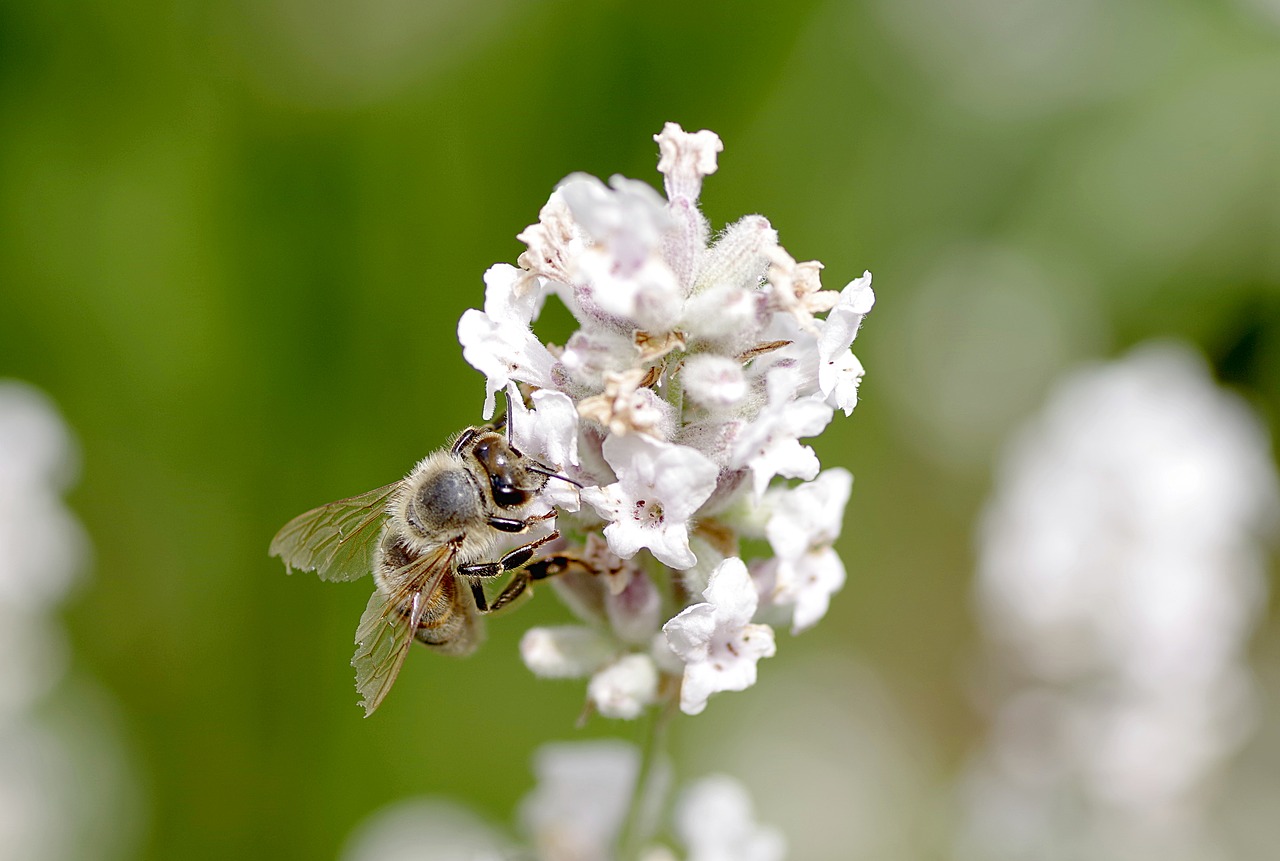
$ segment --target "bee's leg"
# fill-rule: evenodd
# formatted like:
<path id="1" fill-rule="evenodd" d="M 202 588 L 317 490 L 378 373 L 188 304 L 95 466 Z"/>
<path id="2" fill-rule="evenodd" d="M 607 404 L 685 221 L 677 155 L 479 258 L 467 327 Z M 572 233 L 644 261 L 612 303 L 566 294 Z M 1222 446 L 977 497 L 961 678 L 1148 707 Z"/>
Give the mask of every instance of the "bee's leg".
<path id="1" fill-rule="evenodd" d="M 456 572 L 469 580 L 478 609 L 486 614 L 511 599 L 501 600 L 511 588 L 511 584 L 502 592 L 496 604 L 491 605 L 485 594 L 482 581 L 496 577 L 508 572 L 517 571 L 523 576 L 523 569 L 530 561 L 536 549 L 558 538 L 558 531 L 553 531 L 547 535 L 509 551 L 499 561 L 458 565 Z"/>
<path id="2" fill-rule="evenodd" d="M 536 549 L 560 537 L 559 531 L 554 531 L 538 539 L 520 546 L 508 552 L 498 562 L 484 562 L 459 565 L 456 570 L 459 575 L 470 578 L 493 578 L 526 565 L 532 557 Z"/>
<path id="3" fill-rule="evenodd" d="M 500 610 L 522 596 L 532 583 L 563 573 L 574 565 L 587 566 L 581 559 L 571 555 L 554 555 L 537 560 L 516 571 L 514 577 L 495 599 L 486 605 L 481 605 L 478 599 L 477 604 L 481 611 L 488 613 Z"/>
<path id="4" fill-rule="evenodd" d="M 556 512 L 552 510 L 542 515 L 525 519 L 521 519 L 497 517 L 489 517 L 488 525 L 498 531 L 510 533 L 520 533 L 539 523 L 554 517 Z"/>

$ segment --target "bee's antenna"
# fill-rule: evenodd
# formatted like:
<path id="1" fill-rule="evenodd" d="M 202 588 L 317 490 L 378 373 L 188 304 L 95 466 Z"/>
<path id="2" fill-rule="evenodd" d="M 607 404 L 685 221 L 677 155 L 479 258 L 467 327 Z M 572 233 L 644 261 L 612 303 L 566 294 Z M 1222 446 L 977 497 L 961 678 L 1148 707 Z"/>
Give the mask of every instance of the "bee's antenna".
<path id="1" fill-rule="evenodd" d="M 530 471 L 567 482 L 579 488 L 584 487 L 580 483 L 558 473 L 550 467 L 533 460 L 533 464 L 528 467 Z M 507 402 L 507 408 L 505 416 L 505 424 L 507 441 L 513 452 L 518 452 L 513 441 L 513 411 L 511 407 L 511 391 L 507 390 L 503 392 Z"/>
<path id="2" fill-rule="evenodd" d="M 530 471 L 567 482 L 579 488 L 583 488 L 583 485 L 572 479 L 559 474 L 550 468 L 540 464 L 536 464 L 528 467 Z"/>

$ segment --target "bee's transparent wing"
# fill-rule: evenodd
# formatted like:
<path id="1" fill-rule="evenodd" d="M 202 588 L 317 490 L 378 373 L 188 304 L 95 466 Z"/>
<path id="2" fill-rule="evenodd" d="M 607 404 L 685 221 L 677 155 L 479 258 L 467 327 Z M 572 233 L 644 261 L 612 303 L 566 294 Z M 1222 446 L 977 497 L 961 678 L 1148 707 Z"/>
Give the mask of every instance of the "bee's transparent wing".
<path id="1" fill-rule="evenodd" d="M 377 589 L 371 597 L 361 618 L 356 634 L 356 651 L 351 662 L 356 671 L 356 685 L 367 717 L 372 714 L 386 696 L 399 673 L 428 602 L 444 576 L 450 574 L 456 554 L 451 546 L 445 545 L 422 554 L 387 579 L 396 582 L 402 578 L 405 585 L 390 594 Z"/>
<path id="2" fill-rule="evenodd" d="M 289 570 L 314 570 L 322 580 L 345 581 L 357 579 L 371 572 L 374 549 L 381 534 L 389 499 L 401 484 L 397 482 L 364 494 L 333 502 L 302 514 L 288 522 L 274 537 L 269 548 L 270 554 L 281 558 Z"/>

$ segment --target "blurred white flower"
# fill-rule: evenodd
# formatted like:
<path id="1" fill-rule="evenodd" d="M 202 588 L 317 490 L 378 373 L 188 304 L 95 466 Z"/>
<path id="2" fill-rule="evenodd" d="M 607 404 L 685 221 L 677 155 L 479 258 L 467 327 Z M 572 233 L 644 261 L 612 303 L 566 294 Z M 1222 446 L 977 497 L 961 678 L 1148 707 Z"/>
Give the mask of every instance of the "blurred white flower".
<path id="1" fill-rule="evenodd" d="M 639 717 L 645 707 L 657 700 L 659 678 L 657 666 L 651 657 L 642 653 L 629 653 L 594 674 L 588 684 L 587 693 L 588 700 L 603 716 L 631 720 Z"/>
<path id="2" fill-rule="evenodd" d="M 663 627 L 671 648 L 685 662 L 680 707 L 687 715 L 703 712 L 710 694 L 722 691 L 742 691 L 756 682 L 758 659 L 775 654 L 774 633 L 768 625 L 752 623 L 758 601 L 756 589 L 742 561 L 735 557 L 723 560 L 712 573 L 702 602 L 686 608 Z"/>
<path id="3" fill-rule="evenodd" d="M 685 364 L 683 375 L 686 395 L 698 405 L 711 409 L 729 409 L 739 404 L 748 393 L 746 380 L 741 363 L 727 357 L 711 354 L 701 354 L 690 357 Z"/>
<path id="4" fill-rule="evenodd" d="M 658 698 L 660 666 L 665 666 L 666 653 L 653 654 L 661 620 L 660 596 L 647 575 L 596 546 L 595 560 L 612 573 L 577 581 L 571 576 L 557 580 L 562 595 L 570 591 L 576 596 L 569 603 L 590 624 L 532 628 L 521 638 L 521 654 L 527 667 L 538 676 L 549 678 L 589 678 L 587 701 L 601 716 L 633 720 Z M 615 587 L 620 575 L 628 581 Z"/>
<path id="5" fill-rule="evenodd" d="M 621 641 L 633 644 L 646 644 L 663 621 L 661 596 L 648 575 L 632 567 L 630 578 L 624 583 L 619 584 L 617 579 L 611 580 L 603 596 L 605 615 L 610 628 Z"/>
<path id="6" fill-rule="evenodd" d="M 35 389 L 14 381 L 1 381 L 0 386 L 0 607 L 34 615 L 46 611 L 66 595 L 89 555 L 87 538 L 60 498 L 74 473 L 76 456 L 69 432 L 46 397 Z"/>
<path id="7" fill-rule="evenodd" d="M 853 861 L 900 861 L 945 857 L 937 847 L 939 827 L 950 823 L 939 817 L 936 802 L 941 768 L 932 733 L 918 723 L 921 711 L 904 708 L 873 667 L 858 660 L 849 648 L 823 649 L 772 679 L 767 689 L 754 689 L 743 696 L 752 702 L 716 716 L 714 722 L 690 720 L 682 730 L 682 769 L 693 774 L 732 762 L 734 776 L 750 787 L 758 816 L 786 834 L 787 858 Z"/>
<path id="8" fill-rule="evenodd" d="M 525 664 L 536 675 L 546 678 L 578 678 L 588 676 L 614 656 L 616 648 L 613 640 L 605 633 L 587 626 L 570 625 L 566 626 L 530 628 L 521 638 L 520 651 Z"/>
<path id="9" fill-rule="evenodd" d="M 639 759 L 634 748 L 621 742 L 605 740 L 586 743 L 545 745 L 535 754 L 534 769 L 537 780 L 536 788 L 520 802 L 520 820 L 541 861 L 608 861 L 614 857 L 613 849 L 630 801 L 639 767 Z"/>
<path id="10" fill-rule="evenodd" d="M 445 800 L 422 798 L 398 802 L 376 813 L 352 834 L 340 856 L 341 861 L 497 861 L 506 861 L 512 857 L 511 842 L 467 808 Z"/>
<path id="11" fill-rule="evenodd" d="M 1186 348 L 1165 344 L 1142 347 L 1122 360 L 1075 374 L 1060 385 L 1041 414 L 1027 425 L 1008 450 L 980 530 L 977 597 L 992 651 L 996 697 L 992 735 L 967 778 L 968 828 L 961 855 L 986 859 L 1021 858 L 1048 852 L 1069 859 L 1197 859 L 1215 856 L 1205 803 L 1214 777 L 1242 741 L 1253 718 L 1252 685 L 1246 661 L 1246 642 L 1265 601 L 1265 550 L 1259 540 L 1275 525 L 1280 496 L 1265 429 L 1241 399 L 1215 386 L 1202 362 Z"/>
<path id="12" fill-rule="evenodd" d="M 618 858 L 616 845 L 640 764 L 636 749 L 617 741 L 543 745 L 535 755 L 536 788 L 521 802 L 520 819 L 540 861 L 611 861 Z M 672 815 L 674 832 L 687 850 L 686 861 L 778 861 L 785 856 L 785 840 L 777 830 L 755 822 L 750 799 L 740 783 L 724 775 L 715 775 L 696 782 L 680 795 Z M 674 859 L 679 856 L 662 846 L 649 845 L 639 848 L 643 859 Z M 662 768 L 652 788 L 662 789 L 667 779 Z M 660 807 L 642 804 L 648 812 L 658 816 Z"/>
<path id="13" fill-rule="evenodd" d="M 739 782 L 725 775 L 712 775 L 704 778 L 687 788 L 678 802 L 675 817 L 676 833 L 688 850 L 687 861 L 781 861 L 786 855 L 786 841 L 782 834 L 774 828 L 758 824 L 755 820 L 750 797 Z"/>
<path id="14" fill-rule="evenodd" d="M 648 830 L 657 830 L 668 811 L 660 802 L 667 789 L 669 771 L 663 763 L 655 763 L 637 811 L 629 810 L 641 764 L 637 749 L 620 741 L 599 741 L 546 744 L 534 756 L 535 787 L 521 800 L 517 813 L 519 829 L 528 843 L 520 845 L 464 807 L 440 799 L 422 798 L 398 802 L 373 815 L 354 832 L 341 856 L 342 861 L 495 861 L 518 858 L 533 861 L 617 861 L 622 857 L 619 842 L 629 813 L 638 815 Z M 777 861 L 784 856 L 785 842 L 778 830 L 756 823 L 745 788 L 727 776 L 717 775 L 700 780 L 682 793 L 672 813 L 674 831 L 688 851 L 686 861 Z M 677 861 L 681 857 L 664 845 L 645 838 L 626 855 L 642 861 Z"/>
<path id="15" fill-rule="evenodd" d="M 612 177 L 607 186 L 595 177 L 580 173 L 571 176 L 561 183 L 559 190 L 575 222 L 591 240 L 593 246 L 604 246 L 615 260 L 620 270 L 633 270 L 654 257 L 653 253 L 660 245 L 664 235 L 673 225 L 664 200 L 653 188 L 643 182 L 618 176 Z"/>
<path id="16" fill-rule="evenodd" d="M 47 397 L 34 388 L 15 381 L 0 381 L 0 654 L 0 858 L 28 861 L 65 861 L 122 857 L 131 837 L 130 788 L 125 776 L 113 769 L 111 715 L 98 713 L 96 701 L 64 685 L 70 648 L 54 612 L 82 572 L 89 550 L 87 536 L 61 498 L 75 473 L 76 453 L 70 432 Z M 68 731 L 68 713 L 89 715 L 88 730 Z"/>

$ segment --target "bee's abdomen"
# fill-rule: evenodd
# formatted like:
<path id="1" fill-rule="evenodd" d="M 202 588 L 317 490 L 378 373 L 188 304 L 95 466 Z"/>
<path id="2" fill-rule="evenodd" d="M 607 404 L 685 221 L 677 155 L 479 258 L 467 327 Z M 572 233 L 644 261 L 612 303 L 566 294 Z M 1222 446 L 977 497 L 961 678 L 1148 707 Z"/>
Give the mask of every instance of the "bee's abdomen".
<path id="1" fill-rule="evenodd" d="M 386 532 L 383 536 L 374 560 L 373 573 L 375 585 L 382 592 L 390 594 L 403 585 L 406 572 L 410 563 L 417 558 L 417 554 L 413 552 L 392 532 Z"/>
<path id="2" fill-rule="evenodd" d="M 440 587 L 430 597 L 416 632 L 417 639 L 425 645 L 443 653 L 459 655 L 470 654 L 479 643 L 472 628 L 476 622 L 457 598 L 457 590 L 462 587 L 454 578 L 450 577 L 440 583 Z"/>

